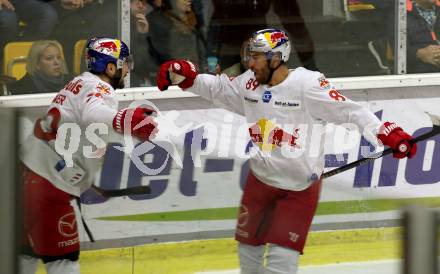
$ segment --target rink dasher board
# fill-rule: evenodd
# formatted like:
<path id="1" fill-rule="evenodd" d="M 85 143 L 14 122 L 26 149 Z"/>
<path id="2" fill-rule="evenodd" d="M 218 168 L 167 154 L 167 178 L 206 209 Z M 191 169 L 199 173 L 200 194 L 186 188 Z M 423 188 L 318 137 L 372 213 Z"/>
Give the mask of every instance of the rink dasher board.
<path id="1" fill-rule="evenodd" d="M 242 192 L 240 185 L 243 176 L 246 159 L 235 157 L 232 151 L 227 157 L 218 157 L 219 150 L 214 150 L 211 154 L 200 158 L 201 167 L 195 167 L 185 161 L 183 169 L 172 163 L 165 174 L 153 176 L 141 176 L 129 171 L 133 168 L 128 158 L 123 156 L 109 156 L 108 163 L 121 162 L 117 157 L 124 157 L 120 171 L 112 182 L 102 181 L 103 173 L 98 174 L 96 184 L 102 187 L 110 186 L 124 188 L 135 182 L 144 185 L 154 183 L 160 195 L 155 196 L 127 197 L 102 200 L 90 195 L 83 208 L 83 213 L 99 240 L 151 236 L 160 236 L 215 231 L 232 231 L 235 225 L 234 214 L 230 213 L 208 220 L 203 216 L 199 219 L 190 216 L 197 210 L 211 210 L 212 216 L 223 209 L 237 207 Z M 375 207 L 371 207 L 368 201 L 379 200 L 417 198 L 435 199 L 440 193 L 440 170 L 435 169 L 440 158 L 439 140 L 435 139 L 420 145 L 418 156 L 411 161 L 403 160 L 396 163 L 388 159 L 380 159 L 370 166 L 352 170 L 326 180 L 321 197 L 321 204 L 329 203 L 330 212 L 325 210 L 325 220 L 329 223 L 340 222 L 341 211 L 331 212 L 331 208 L 340 208 L 344 205 L 364 207 L 365 221 L 375 220 Z M 437 87 L 433 86 L 421 87 L 396 87 L 372 89 L 346 90 L 344 94 L 364 105 L 374 112 L 380 114 L 382 120 L 395 121 L 410 133 L 416 133 L 429 128 L 430 122 L 424 111 L 440 115 L 438 107 L 440 99 Z M 184 125 L 191 121 L 197 123 L 209 121 L 220 128 L 226 115 L 232 116 L 233 132 L 239 135 L 236 126 L 245 122 L 242 117 L 220 109 L 216 109 L 199 97 L 190 94 L 180 98 L 154 98 L 150 99 L 164 112 L 179 109 L 179 118 L 175 121 L 179 125 Z M 45 106 L 23 108 L 26 116 L 22 117 L 24 132 L 30 132 L 36 116 L 44 112 Z M 224 171 L 207 171 L 206 166 L 207 160 L 212 162 L 219 159 L 227 163 Z M 359 139 L 356 144 L 346 152 L 348 162 L 356 160 L 359 155 Z M 181 155 L 185 154 L 184 137 L 173 139 Z M 232 147 L 240 147 L 240 144 L 246 144 L 247 140 L 231 136 L 230 143 Z M 157 214 L 146 216 L 144 220 L 127 221 L 140 214 Z M 99 218 L 119 216 L 121 220 L 108 221 Z M 352 220 L 350 215 L 359 211 L 346 214 L 345 223 L 349 224 Z M 219 140 L 221 131 L 210 139 Z M 167 221 L 157 221 L 161 213 Z M 331 145 L 332 138 L 330 133 L 326 140 Z M 334 153 L 326 148 L 325 154 L 330 155 Z M 117 143 L 120 136 L 114 136 Z M 128 104 L 122 101 L 121 107 Z"/>

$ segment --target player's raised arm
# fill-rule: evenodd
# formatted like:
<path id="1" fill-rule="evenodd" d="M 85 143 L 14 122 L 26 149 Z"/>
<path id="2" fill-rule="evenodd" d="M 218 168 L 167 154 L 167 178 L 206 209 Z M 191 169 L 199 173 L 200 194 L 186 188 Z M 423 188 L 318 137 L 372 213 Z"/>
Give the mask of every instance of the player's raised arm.
<path id="1" fill-rule="evenodd" d="M 227 75 L 223 74 L 215 76 L 208 74 L 200 74 L 194 64 L 186 60 L 172 60 L 162 64 L 158 73 L 157 80 L 158 88 L 162 91 L 167 89 L 171 85 L 178 85 L 181 89 L 195 93 L 217 106 L 231 111 L 236 113 L 243 114 L 243 110 L 242 99 L 239 92 L 240 86 L 242 83 L 241 79 L 244 74 L 235 78 L 229 78 Z"/>

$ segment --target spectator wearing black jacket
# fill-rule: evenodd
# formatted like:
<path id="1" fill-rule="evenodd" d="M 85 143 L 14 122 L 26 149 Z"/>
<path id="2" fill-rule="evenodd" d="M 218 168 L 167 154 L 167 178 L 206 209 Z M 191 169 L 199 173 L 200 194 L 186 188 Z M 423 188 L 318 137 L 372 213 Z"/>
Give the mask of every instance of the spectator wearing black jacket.
<path id="1" fill-rule="evenodd" d="M 407 73 L 416 73 L 439 72 L 440 68 L 440 22 L 439 18 L 440 14 L 440 7 L 438 1 L 434 0 L 407 0 Z"/>
<path id="2" fill-rule="evenodd" d="M 163 0 L 160 6 L 146 16 L 150 27 L 147 40 L 149 47 L 151 57 L 150 62 L 156 66 L 155 72 L 158 66 L 163 62 L 178 58 L 184 58 L 191 61 L 199 67 L 204 69 L 205 43 L 206 43 L 200 29 L 200 23 L 192 5 L 193 0 Z"/>

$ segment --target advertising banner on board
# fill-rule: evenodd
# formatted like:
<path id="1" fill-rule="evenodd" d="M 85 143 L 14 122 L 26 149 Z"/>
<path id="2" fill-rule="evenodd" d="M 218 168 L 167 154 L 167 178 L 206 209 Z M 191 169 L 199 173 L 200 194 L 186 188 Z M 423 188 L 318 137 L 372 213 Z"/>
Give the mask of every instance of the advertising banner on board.
<path id="1" fill-rule="evenodd" d="M 249 169 L 249 158 L 253 145 L 249 136 L 249 125 L 242 116 L 220 109 L 199 109 L 195 106 L 188 106 L 188 110 L 168 110 L 161 113 L 167 117 L 168 142 L 148 146 L 138 153 L 135 148 L 141 146 L 115 134 L 108 145 L 102 170 L 97 174 L 95 184 L 105 189 L 120 189 L 144 185 L 150 186 L 152 193 L 114 198 L 105 198 L 93 190 L 86 191 L 82 196 L 82 213 L 97 239 L 112 239 L 234 229 L 238 206 Z M 436 203 L 440 194 L 440 135 L 419 144 L 416 158 L 397 160 L 387 156 L 324 180 L 320 205 L 313 223 L 328 223 L 373 220 L 384 218 L 398 218 L 395 212 L 401 205 L 412 201 Z M 404 99 L 361 102 L 383 121 L 394 121 L 416 137 L 430 130 L 432 124 L 425 111 L 440 115 L 440 98 Z M 361 158 L 364 153 L 373 150 L 368 141 L 355 130 L 347 131 L 344 127 L 328 124 L 322 134 L 310 138 L 323 138 L 325 157 L 325 172 Z M 318 150 L 311 145 L 308 151 Z M 33 117 L 26 117 L 29 125 Z"/>

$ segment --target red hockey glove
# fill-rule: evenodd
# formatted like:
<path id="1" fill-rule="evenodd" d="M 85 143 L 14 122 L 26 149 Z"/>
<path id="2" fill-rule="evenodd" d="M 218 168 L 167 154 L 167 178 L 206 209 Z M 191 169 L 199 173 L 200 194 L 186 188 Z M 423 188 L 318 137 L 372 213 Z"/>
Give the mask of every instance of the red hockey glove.
<path id="1" fill-rule="evenodd" d="M 393 158 L 402 158 L 406 157 L 411 158 L 415 155 L 417 150 L 417 146 L 415 143 L 411 144 L 412 139 L 413 140 L 412 136 L 403 131 L 402 128 L 398 127 L 395 123 L 391 122 L 385 122 L 380 128 L 377 137 L 383 144 L 390 147 L 393 151 Z"/>
<path id="2" fill-rule="evenodd" d="M 113 126 L 116 132 L 124 134 L 125 123 L 130 121 L 131 116 L 131 122 L 130 127 L 131 131 L 131 135 L 136 137 L 143 141 L 153 139 L 158 131 L 157 124 L 154 120 L 152 115 L 156 111 L 146 108 L 137 108 L 133 109 L 123 109 L 119 111 L 116 115 L 113 120 Z"/>
<path id="3" fill-rule="evenodd" d="M 196 77 L 198 73 L 196 66 L 192 63 L 186 60 L 172 60 L 164 63 L 160 66 L 156 81 L 159 89 L 162 91 L 167 90 L 169 86 L 177 84 L 181 89 L 186 89 L 192 86 Z"/>

